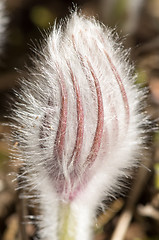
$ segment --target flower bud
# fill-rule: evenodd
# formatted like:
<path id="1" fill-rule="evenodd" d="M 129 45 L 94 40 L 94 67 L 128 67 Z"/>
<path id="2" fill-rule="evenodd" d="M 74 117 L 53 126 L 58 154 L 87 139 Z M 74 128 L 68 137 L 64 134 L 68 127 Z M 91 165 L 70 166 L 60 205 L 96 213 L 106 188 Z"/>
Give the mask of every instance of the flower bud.
<path id="1" fill-rule="evenodd" d="M 37 56 L 34 60 L 34 68 L 30 70 L 28 78 L 22 81 L 22 88 L 14 112 L 13 137 L 19 144 L 19 157 L 25 172 L 20 176 L 23 181 L 23 187 L 35 193 L 35 202 L 39 202 L 42 216 L 39 221 L 41 239 L 54 240 L 58 239 L 63 240 L 90 240 L 92 233 L 91 228 L 96 211 L 103 199 L 113 194 L 119 187 L 121 178 L 128 174 L 128 169 L 137 165 L 136 159 L 138 155 L 139 146 L 142 142 L 140 126 L 143 120 L 143 115 L 139 113 L 140 103 L 143 95 L 134 83 L 135 78 L 132 74 L 134 68 L 127 62 L 127 53 L 110 30 L 95 20 L 74 12 L 71 17 L 57 27 L 55 26 L 45 41 L 44 45 L 37 52 Z"/>

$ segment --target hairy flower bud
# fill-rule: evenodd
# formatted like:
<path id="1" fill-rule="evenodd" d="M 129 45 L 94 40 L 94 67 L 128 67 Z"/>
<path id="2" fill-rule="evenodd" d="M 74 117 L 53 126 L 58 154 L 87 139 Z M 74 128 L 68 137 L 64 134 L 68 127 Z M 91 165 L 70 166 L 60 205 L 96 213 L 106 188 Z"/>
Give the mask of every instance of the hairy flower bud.
<path id="1" fill-rule="evenodd" d="M 91 239 L 91 230 L 92 220 L 95 216 L 95 211 L 103 199 L 113 193 L 119 185 L 122 177 L 127 174 L 127 170 L 137 164 L 136 158 L 139 146 L 142 141 L 140 127 L 144 117 L 138 111 L 142 95 L 134 84 L 135 79 L 132 75 L 133 68 L 127 63 L 127 52 L 123 51 L 122 45 L 117 43 L 118 39 L 114 40 L 114 36 L 110 30 L 97 22 L 92 18 L 88 18 L 74 12 L 66 22 L 64 27 L 60 25 L 51 32 L 40 51 L 37 51 L 37 57 L 34 61 L 35 67 L 31 70 L 27 79 L 22 81 L 22 89 L 14 111 L 13 137 L 15 141 L 19 143 L 19 157 L 25 172 L 20 176 L 23 181 L 23 186 L 35 193 L 36 201 L 40 203 L 42 216 L 40 221 L 41 229 L 40 233 L 42 239 L 53 240 L 60 239 L 87 240 Z"/>

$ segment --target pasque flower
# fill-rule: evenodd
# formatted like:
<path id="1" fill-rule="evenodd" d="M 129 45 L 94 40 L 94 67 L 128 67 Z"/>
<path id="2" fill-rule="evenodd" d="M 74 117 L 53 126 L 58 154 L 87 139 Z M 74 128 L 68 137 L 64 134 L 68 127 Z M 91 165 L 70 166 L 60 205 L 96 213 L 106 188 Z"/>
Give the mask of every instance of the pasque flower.
<path id="1" fill-rule="evenodd" d="M 39 221 L 41 239 L 53 240 L 87 240 L 92 239 L 92 232 L 91 228 L 98 208 L 104 198 L 109 196 L 119 189 L 121 178 L 128 174 L 128 169 L 137 165 L 136 159 L 138 155 L 139 147 L 142 141 L 140 128 L 144 116 L 139 112 L 141 99 L 143 95 L 134 84 L 135 78 L 132 74 L 133 70 L 127 60 L 127 53 L 118 41 L 118 37 L 110 30 L 92 18 L 88 18 L 75 11 L 67 20 L 60 23 L 58 27 L 54 26 L 52 31 L 46 39 L 41 48 L 35 51 L 37 56 L 33 59 L 34 67 L 30 70 L 27 78 L 22 81 L 21 93 L 17 93 L 19 99 L 15 105 L 12 118 L 13 138 L 19 145 L 19 153 L 16 152 L 14 157 L 19 158 L 23 167 L 23 174 L 19 176 L 23 187 L 28 189 L 26 199 L 34 195 L 34 202 L 40 203 L 41 216 L 37 217 Z"/>

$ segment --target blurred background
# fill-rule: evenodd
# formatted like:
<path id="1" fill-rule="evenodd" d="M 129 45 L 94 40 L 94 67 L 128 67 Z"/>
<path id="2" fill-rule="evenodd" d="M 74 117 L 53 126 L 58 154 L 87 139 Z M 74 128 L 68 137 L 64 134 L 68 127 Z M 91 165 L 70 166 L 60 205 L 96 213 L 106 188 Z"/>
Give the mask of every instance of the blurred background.
<path id="1" fill-rule="evenodd" d="M 8 102 L 8 97 L 12 95 L 13 88 L 18 87 L 16 80 L 24 74 L 18 72 L 25 69 L 25 65 L 32 66 L 28 55 L 33 55 L 32 50 L 33 43 L 39 42 L 42 37 L 41 33 L 56 21 L 67 15 L 74 4 L 81 8 L 84 13 L 89 16 L 93 15 L 105 24 L 113 28 L 115 27 L 126 48 L 131 48 L 130 53 L 130 57 L 135 65 L 135 70 L 138 75 L 136 82 L 143 88 L 147 87 L 147 97 L 145 100 L 145 110 L 146 114 L 150 115 L 152 120 L 151 126 L 154 130 L 158 124 L 159 118 L 159 0 L 76 0 L 73 5 L 72 0 L 6 0 L 6 14 L 9 18 L 6 31 L 6 38 L 3 51 L 0 62 L 0 240 L 32 240 L 36 235 L 36 226 L 32 224 L 19 224 L 24 221 L 22 215 L 30 213 L 25 200 L 21 200 L 17 198 L 18 192 L 13 191 L 17 183 L 11 183 L 11 177 L 7 174 L 13 171 L 14 166 L 10 166 L 8 148 L 4 137 L 4 133 L 9 133 L 10 129 L 2 124 L 6 121 L 4 117 L 10 110 L 10 106 Z M 103 213 L 99 211 L 97 214 L 97 221 L 94 227 L 95 235 L 95 240 L 159 240 L 159 133 L 156 129 L 155 131 L 149 131 L 147 141 L 147 148 L 145 149 L 141 158 L 143 165 L 139 170 L 134 172 L 134 179 L 130 180 L 131 189 L 127 190 L 125 196 L 122 194 L 117 195 L 115 200 L 106 199 L 107 207 Z M 150 129 L 149 125 L 144 127 Z"/>

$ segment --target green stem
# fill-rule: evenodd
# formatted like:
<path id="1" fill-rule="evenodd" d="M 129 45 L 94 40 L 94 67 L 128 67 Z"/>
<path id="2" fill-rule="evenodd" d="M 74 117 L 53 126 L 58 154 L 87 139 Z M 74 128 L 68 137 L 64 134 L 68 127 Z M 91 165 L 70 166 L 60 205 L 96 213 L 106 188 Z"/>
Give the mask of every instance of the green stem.
<path id="1" fill-rule="evenodd" d="M 76 220 L 74 215 L 73 214 L 71 207 L 69 203 L 63 203 L 61 204 L 60 205 L 59 214 L 60 218 L 59 231 L 59 240 L 75 240 L 76 236 Z"/>

